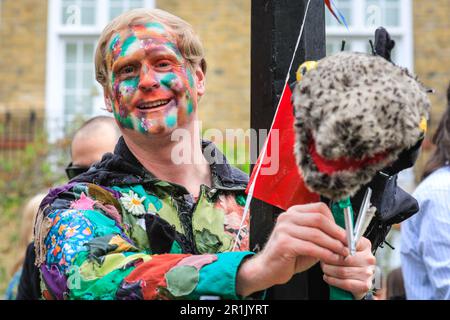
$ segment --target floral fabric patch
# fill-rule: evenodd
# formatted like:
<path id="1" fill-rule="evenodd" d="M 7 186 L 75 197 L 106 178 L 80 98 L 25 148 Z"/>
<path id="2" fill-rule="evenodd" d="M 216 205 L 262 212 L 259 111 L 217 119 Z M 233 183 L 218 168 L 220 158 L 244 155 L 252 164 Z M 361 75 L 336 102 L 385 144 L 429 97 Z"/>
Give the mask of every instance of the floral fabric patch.
<path id="1" fill-rule="evenodd" d="M 83 214 L 83 213 L 77 210 L 67 210 L 63 211 L 57 210 L 50 214 L 49 218 L 53 220 L 52 226 L 48 235 L 45 240 L 45 244 L 47 249 L 47 265 L 53 264 L 57 265 L 61 271 L 65 271 L 72 263 L 77 253 L 86 250 L 84 244 L 93 238 L 93 225 Z"/>
<path id="2" fill-rule="evenodd" d="M 122 198 L 121 196 L 120 201 L 126 210 L 130 212 L 131 214 L 136 215 L 142 215 L 146 213 L 145 207 L 144 207 L 143 203 L 146 198 L 145 196 L 141 197 L 140 197 L 133 191 L 131 190 L 127 193 L 122 193 Z"/>

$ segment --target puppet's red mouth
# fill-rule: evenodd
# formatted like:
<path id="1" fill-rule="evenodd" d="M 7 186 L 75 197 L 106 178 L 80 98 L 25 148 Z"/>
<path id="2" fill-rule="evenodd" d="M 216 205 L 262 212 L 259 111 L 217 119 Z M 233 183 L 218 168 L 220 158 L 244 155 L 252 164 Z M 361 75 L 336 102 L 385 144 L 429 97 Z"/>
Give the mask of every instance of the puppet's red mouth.
<path id="1" fill-rule="evenodd" d="M 353 159 L 345 157 L 340 158 L 332 160 L 323 158 L 317 151 L 315 146 L 315 142 L 313 138 L 310 138 L 308 149 L 314 163 L 320 172 L 330 175 L 340 171 L 354 171 L 359 170 L 363 168 L 380 162 L 385 159 L 388 153 L 387 151 L 380 152 L 371 157 L 366 157 L 362 159 L 358 160 Z"/>

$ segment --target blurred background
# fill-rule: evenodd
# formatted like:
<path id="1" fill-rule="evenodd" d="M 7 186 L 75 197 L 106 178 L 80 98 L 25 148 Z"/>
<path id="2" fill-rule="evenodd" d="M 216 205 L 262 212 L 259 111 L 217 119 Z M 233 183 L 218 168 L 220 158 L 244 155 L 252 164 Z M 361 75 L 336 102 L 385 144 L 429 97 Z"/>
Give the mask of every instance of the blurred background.
<path id="1" fill-rule="evenodd" d="M 157 7 L 178 15 L 191 23 L 203 41 L 209 66 L 207 76 L 207 93 L 200 106 L 200 117 L 203 121 L 203 129 L 248 129 L 250 125 L 250 33 L 251 0 L 0 0 L 0 251 L 0 296 L 5 292 L 17 254 L 16 249 L 20 239 L 21 211 L 27 199 L 40 191 L 45 191 L 51 186 L 65 181 L 64 168 L 69 162 L 69 145 L 72 132 L 85 120 L 95 115 L 105 114 L 101 87 L 95 82 L 93 59 L 96 42 L 102 30 L 111 19 L 123 12 L 138 7 Z M 346 41 L 346 51 L 370 52 L 369 42 L 378 26 L 386 27 L 396 42 L 393 61 L 410 69 L 428 86 L 437 91 L 431 96 L 432 104 L 429 137 L 433 133 L 446 104 L 445 92 L 450 79 L 450 0 L 334 0 L 346 18 L 349 28 L 339 25 L 327 10 L 326 16 L 327 36 L 327 55 L 340 51 L 342 40 Z M 400 182 L 408 191 L 413 191 L 424 164 L 433 147 L 427 139 L 415 168 L 401 173 Z M 389 236 L 397 250 L 387 248 L 380 250 L 380 267 L 386 272 L 400 265 L 398 243 L 399 231 L 394 229 Z M 226 141 L 218 141 L 225 153 L 232 153 L 241 159 L 247 159 L 248 147 L 245 141 L 229 151 Z M 247 161 L 236 159 L 237 164 L 248 173 L 249 167 Z"/>

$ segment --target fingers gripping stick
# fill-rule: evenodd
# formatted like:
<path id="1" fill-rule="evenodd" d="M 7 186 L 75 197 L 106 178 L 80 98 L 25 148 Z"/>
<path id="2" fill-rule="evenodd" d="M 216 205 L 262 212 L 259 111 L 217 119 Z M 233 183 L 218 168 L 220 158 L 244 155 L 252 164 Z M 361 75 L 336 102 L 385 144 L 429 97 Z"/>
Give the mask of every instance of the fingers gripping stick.
<path id="1" fill-rule="evenodd" d="M 350 251 L 352 250 L 354 233 L 353 235 L 353 214 L 350 200 L 349 196 L 332 205 L 332 212 L 336 223 L 340 226 L 346 228 L 347 238 L 348 247 Z M 330 286 L 330 300 L 353 300 L 353 295 L 349 292 L 348 292 L 336 287 Z"/>

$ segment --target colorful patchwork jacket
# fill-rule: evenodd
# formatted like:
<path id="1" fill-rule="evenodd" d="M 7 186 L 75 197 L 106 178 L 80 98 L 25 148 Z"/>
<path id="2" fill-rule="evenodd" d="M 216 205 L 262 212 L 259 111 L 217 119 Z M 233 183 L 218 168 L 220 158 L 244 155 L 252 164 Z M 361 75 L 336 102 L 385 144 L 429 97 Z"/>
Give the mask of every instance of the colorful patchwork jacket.
<path id="1" fill-rule="evenodd" d="M 196 202 L 184 187 L 159 180 L 144 168 L 131 153 L 121 137 L 113 154 L 106 154 L 101 161 L 85 173 L 63 186 L 51 190 L 41 205 L 35 228 L 36 263 L 40 267 L 42 292 L 44 299 L 197 299 L 203 296 L 218 296 L 224 299 L 239 299 L 235 287 L 237 271 L 243 260 L 253 254 L 249 249 L 249 218 L 246 222 L 237 243 L 237 250 L 232 251 L 236 235 L 240 225 L 245 201 L 245 190 L 248 178 L 244 173 L 230 166 L 211 142 L 203 142 L 203 148 L 209 148 L 215 161 L 211 166 L 213 187 L 202 185 L 200 197 Z"/>

